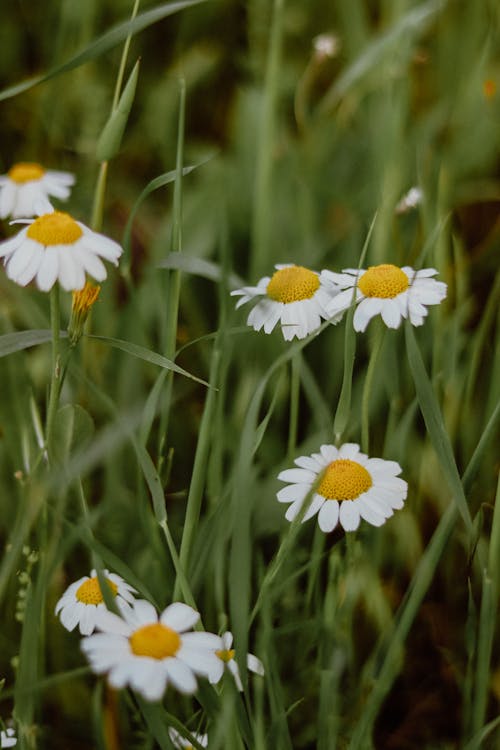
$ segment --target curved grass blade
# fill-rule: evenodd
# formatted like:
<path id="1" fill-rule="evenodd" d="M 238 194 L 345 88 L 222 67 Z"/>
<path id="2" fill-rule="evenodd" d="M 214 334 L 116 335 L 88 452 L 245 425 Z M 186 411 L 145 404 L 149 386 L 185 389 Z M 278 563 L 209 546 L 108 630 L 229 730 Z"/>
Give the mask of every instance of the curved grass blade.
<path id="1" fill-rule="evenodd" d="M 189 378 L 207 387 L 210 387 L 209 383 L 193 375 L 177 365 L 170 360 L 155 352 L 133 343 L 113 338 L 94 335 L 90 335 L 86 338 L 96 341 L 100 341 L 113 347 L 123 351 L 133 356 L 184 376 Z"/>
<path id="2" fill-rule="evenodd" d="M 135 19 L 120 23 L 92 42 L 78 53 L 65 62 L 50 69 L 47 73 L 36 76 L 14 85 L 0 91 L 0 101 L 11 98 L 59 75 L 74 69 L 104 54 L 125 40 L 128 36 L 132 36 L 163 19 L 182 10 L 207 1 L 205 0 L 181 0 L 177 2 L 161 4 L 139 15 Z"/>
<path id="3" fill-rule="evenodd" d="M 5 334 L 0 337 L 0 357 L 6 356 L 12 353 L 23 350 L 42 343 L 50 342 L 52 338 L 52 333 L 50 329 L 44 330 L 36 330 L 36 329 Z M 61 337 L 65 335 L 63 332 L 60 332 Z"/>

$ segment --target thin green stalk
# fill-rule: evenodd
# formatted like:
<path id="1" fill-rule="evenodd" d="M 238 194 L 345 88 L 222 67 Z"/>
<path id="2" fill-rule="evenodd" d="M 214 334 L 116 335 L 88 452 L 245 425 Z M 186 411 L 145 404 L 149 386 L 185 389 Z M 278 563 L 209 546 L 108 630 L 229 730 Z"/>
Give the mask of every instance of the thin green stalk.
<path id="1" fill-rule="evenodd" d="M 478 736 L 485 722 L 490 685 L 490 671 L 493 642 L 496 624 L 498 606 L 500 551 L 500 476 L 497 487 L 488 557 L 488 568 L 483 573 L 483 584 L 477 643 L 477 656 L 475 682 L 473 693 L 472 722 L 472 736 Z M 479 750 L 480 744 L 475 745 Z"/>
<path id="2" fill-rule="evenodd" d="M 100 165 L 94 197 L 91 222 L 91 226 L 94 231 L 99 231 L 102 226 L 104 206 L 104 201 L 106 188 L 108 167 L 108 161 L 104 161 Z M 131 40 L 133 34 L 129 34 L 124 42 L 119 69 L 116 80 L 112 103 L 111 112 L 115 111 L 118 105 Z M 140 0 L 134 0 L 134 4 L 131 16 L 131 21 L 134 20 L 138 12 Z"/>
<path id="3" fill-rule="evenodd" d="M 361 437 L 362 449 L 367 454 L 369 450 L 369 423 L 370 399 L 372 392 L 373 379 L 383 341 L 385 330 L 383 322 L 376 320 L 377 328 L 371 352 L 363 389 L 361 411 L 362 439 Z"/>
<path id="4" fill-rule="evenodd" d="M 294 456 L 297 443 L 299 409 L 300 387 L 300 382 L 301 362 L 302 356 L 300 351 L 293 356 L 291 363 L 290 394 L 290 410 L 289 423 L 288 446 L 288 450 L 287 454 L 289 459 L 292 460 Z"/>
<path id="5" fill-rule="evenodd" d="M 192 593 L 184 570 L 180 562 L 179 556 L 169 529 L 166 518 L 160 524 L 160 526 L 164 535 L 176 573 L 176 587 L 178 582 L 179 593 L 182 597 L 185 603 L 196 609 L 196 604 Z M 203 626 L 200 618 L 198 622 L 198 627 L 203 630 Z M 174 594 L 174 599 L 177 597 Z"/>
<path id="6" fill-rule="evenodd" d="M 383 701 L 388 693 L 399 670 L 401 650 L 412 625 L 421 603 L 430 584 L 442 553 L 456 522 L 457 512 L 455 504 L 451 504 L 440 521 L 428 546 L 420 561 L 412 581 L 411 588 L 405 601 L 401 608 L 397 624 L 389 640 L 389 644 L 386 648 L 381 668 L 373 679 L 373 690 L 364 705 L 350 742 L 347 750 L 364 750 L 370 746 L 370 739 L 372 728 Z"/>
<path id="7" fill-rule="evenodd" d="M 268 266 L 270 235 L 273 200 L 272 187 L 273 154 L 276 125 L 276 108 L 280 76 L 280 64 L 283 30 L 284 0 L 274 0 L 270 36 L 269 48 L 263 94 L 262 109 L 259 125 L 258 137 L 252 234 L 253 242 L 250 273 L 252 278 L 259 276 Z"/>
<path id="8" fill-rule="evenodd" d="M 52 449 L 53 433 L 55 418 L 58 409 L 62 377 L 60 343 L 60 315 L 59 288 L 58 284 L 54 284 L 50 293 L 50 314 L 51 320 L 52 342 L 51 377 L 48 406 L 47 411 L 45 438 L 46 448 L 49 461 L 53 460 L 51 453 Z"/>
<path id="9" fill-rule="evenodd" d="M 176 161 L 176 177 L 174 185 L 172 231 L 170 246 L 170 252 L 181 252 L 182 248 L 182 176 L 184 153 L 185 118 L 186 100 L 186 86 L 185 81 L 182 77 L 179 81 L 179 107 Z M 164 327 L 164 353 L 167 358 L 175 360 L 181 280 L 181 274 L 180 270 L 175 269 L 167 272 L 166 292 L 167 300 L 166 313 L 162 323 Z M 161 413 L 159 434 L 160 442 L 158 451 L 159 455 L 158 467 L 161 474 L 164 450 L 167 443 L 169 416 L 173 385 L 173 373 L 169 372 L 165 377 L 165 386 L 164 407 Z"/>
<path id="10" fill-rule="evenodd" d="M 216 385 L 218 381 L 221 362 L 221 351 L 217 342 L 212 357 L 210 380 L 211 387 L 208 389 L 200 427 L 188 497 L 180 551 L 180 568 L 183 572 L 188 570 L 194 539 L 197 531 L 207 473 L 208 459 L 213 433 L 213 423 L 217 401 Z M 180 594 L 180 579 L 176 579 L 174 590 L 174 599 Z"/>

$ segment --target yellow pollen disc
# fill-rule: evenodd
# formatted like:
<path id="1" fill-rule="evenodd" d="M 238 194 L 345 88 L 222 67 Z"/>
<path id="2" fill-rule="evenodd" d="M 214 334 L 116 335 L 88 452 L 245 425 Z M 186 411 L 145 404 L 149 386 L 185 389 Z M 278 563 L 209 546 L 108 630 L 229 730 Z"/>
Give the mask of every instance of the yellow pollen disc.
<path id="1" fill-rule="evenodd" d="M 322 480 L 318 488 L 317 493 L 328 500 L 353 500 L 366 491 L 372 486 L 372 479 L 369 473 L 363 466 L 356 462 L 348 459 L 337 459 L 329 464 Z"/>
<path id="2" fill-rule="evenodd" d="M 224 650 L 219 650 L 215 652 L 218 657 L 224 662 L 226 663 L 233 659 L 234 659 L 235 652 L 234 649 L 222 649 Z"/>
<path id="3" fill-rule="evenodd" d="M 391 264 L 383 264 L 381 265 L 369 267 L 368 269 L 359 280 L 357 285 L 360 290 L 366 297 L 387 298 L 393 298 L 407 289 L 409 285 L 409 280 L 406 274 L 398 267 Z"/>
<path id="4" fill-rule="evenodd" d="M 86 605 L 96 605 L 100 604 L 104 601 L 97 577 L 92 577 L 82 583 L 76 592 L 76 599 Z M 117 585 L 113 581 L 106 579 L 107 583 L 111 589 L 113 595 L 116 596 L 118 589 Z"/>
<path id="5" fill-rule="evenodd" d="M 42 178 L 46 171 L 37 163 L 22 162 L 14 165 L 8 172 L 8 177 L 15 182 L 21 184 L 31 181 L 36 181 Z"/>
<path id="6" fill-rule="evenodd" d="M 301 266 L 291 266 L 276 271 L 269 282 L 266 290 L 268 297 L 278 302 L 289 303 L 311 298 L 320 286 L 319 278 L 317 274 Z"/>
<path id="7" fill-rule="evenodd" d="M 81 228 L 69 214 L 57 211 L 38 217 L 29 227 L 27 233 L 28 237 L 46 246 L 64 244 L 73 244 L 81 237 L 83 233 Z"/>
<path id="8" fill-rule="evenodd" d="M 159 623 L 144 626 L 135 631 L 129 639 L 132 651 L 135 655 L 161 659 L 174 656 L 181 646 L 181 640 L 177 632 Z"/>

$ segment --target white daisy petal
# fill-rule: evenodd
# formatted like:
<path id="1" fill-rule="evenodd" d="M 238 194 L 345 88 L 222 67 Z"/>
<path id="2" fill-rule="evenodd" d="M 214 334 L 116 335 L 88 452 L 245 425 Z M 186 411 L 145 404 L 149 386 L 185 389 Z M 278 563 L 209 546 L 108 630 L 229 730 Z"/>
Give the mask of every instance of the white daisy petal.
<path id="1" fill-rule="evenodd" d="M 381 312 L 383 308 L 384 300 L 373 298 L 364 298 L 357 307 L 353 319 L 353 325 L 355 330 L 362 333 L 366 328 L 371 319 Z"/>
<path id="2" fill-rule="evenodd" d="M 340 523 L 346 531 L 353 531 L 357 529 L 360 521 L 360 512 L 359 505 L 351 501 L 343 501 L 340 506 L 339 515 L 339 519 Z"/>
<path id="3" fill-rule="evenodd" d="M 300 511 L 303 505 L 304 501 L 302 498 L 293 502 L 288 508 L 285 514 L 285 519 L 291 522 L 296 518 Z"/>
<path id="4" fill-rule="evenodd" d="M 389 299 L 384 301 L 382 308 L 381 313 L 382 318 L 387 327 L 395 329 L 398 328 L 401 322 L 401 314 L 396 303 L 391 299 Z"/>
<path id="5" fill-rule="evenodd" d="M 291 502 L 295 500 L 303 500 L 311 489 L 311 485 L 297 484 L 293 484 L 283 488 L 277 493 L 277 497 L 279 502 Z"/>
<path id="6" fill-rule="evenodd" d="M 316 476 L 315 472 L 309 470 L 297 468 L 298 469 L 290 469 L 283 471 L 278 475 L 278 479 L 288 482 L 293 483 L 312 484 Z"/>
<path id="7" fill-rule="evenodd" d="M 339 503 L 335 500 L 325 501 L 318 514 L 318 524 L 321 530 L 327 533 L 332 531 L 337 526 L 339 515 Z"/>
<path id="8" fill-rule="evenodd" d="M 163 624 L 179 632 L 182 632 L 190 629 L 199 621 L 199 613 L 195 611 L 192 607 L 182 603 L 177 602 L 168 606 L 161 615 L 160 620 Z"/>
<path id="9" fill-rule="evenodd" d="M 190 694 L 196 691 L 197 687 L 197 681 L 192 671 L 188 666 L 177 659 L 166 659 L 164 663 L 168 678 L 179 692 L 186 694 Z"/>

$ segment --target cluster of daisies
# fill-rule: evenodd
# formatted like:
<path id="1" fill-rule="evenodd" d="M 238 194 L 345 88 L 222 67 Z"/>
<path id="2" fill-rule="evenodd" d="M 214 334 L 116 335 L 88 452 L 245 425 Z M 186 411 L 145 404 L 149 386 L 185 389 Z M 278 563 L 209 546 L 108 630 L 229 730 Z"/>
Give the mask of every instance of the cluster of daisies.
<path id="1" fill-rule="evenodd" d="M 77 291 L 84 289 L 87 274 L 100 283 L 108 276 L 102 259 L 116 264 L 123 250 L 118 243 L 90 229 L 67 213 L 55 210 L 49 198 L 66 200 L 75 181 L 74 175 L 66 172 L 47 170 L 37 163 L 23 162 L 14 165 L 6 175 L 0 176 L 0 218 L 12 217 L 14 223 L 27 224 L 19 233 L 0 243 L 0 257 L 4 260 L 7 276 L 19 285 L 25 286 L 34 280 L 41 291 L 49 291 L 57 281 L 65 291 Z"/>
<path id="2" fill-rule="evenodd" d="M 135 598 L 137 591 L 118 575 L 104 569 L 101 580 L 106 584 L 119 614 L 109 611 L 103 596 L 97 572 L 93 569 L 89 576 L 85 576 L 70 585 L 56 604 L 55 611 L 64 627 L 71 632 L 78 627 L 82 636 L 81 647 L 95 673 L 106 674 L 109 684 L 117 690 L 129 686 L 149 701 L 160 701 L 169 685 L 184 694 L 193 694 L 197 689 L 197 677 L 206 678 L 212 684 L 218 684 L 226 668 L 233 677 L 238 691 L 244 691 L 233 647 L 233 635 L 228 631 L 221 635 L 194 629 L 201 616 L 192 607 L 180 602 L 172 603 L 160 614 L 149 601 Z M 265 674 L 262 662 L 252 654 L 248 654 L 246 660 L 248 670 L 259 675 Z M 177 747 L 188 747 L 181 736 L 172 727 L 171 740 Z M 204 735 L 194 737 L 203 745 Z"/>
<path id="3" fill-rule="evenodd" d="M 429 268 L 417 271 L 407 266 L 400 268 L 391 264 L 382 264 L 365 269 L 345 268 L 341 274 L 326 269 L 319 273 L 298 265 L 277 265 L 273 276 L 261 279 L 255 287 L 244 287 L 231 293 L 238 298 L 237 307 L 250 302 L 254 303 L 247 320 L 248 325 L 269 335 L 279 323 L 285 340 L 302 339 L 317 330 L 325 320 L 337 324 L 349 308 L 354 305 L 353 326 L 356 331 L 363 332 L 373 317 L 380 315 L 387 328 L 398 329 L 403 319 L 408 319 L 415 326 L 423 325 L 428 306 L 438 304 L 446 297 L 447 285 L 434 279 L 437 269 Z M 407 495 L 407 483 L 398 476 L 402 470 L 397 462 L 369 457 L 361 452 L 358 444 L 348 443 L 338 447 L 322 444 L 318 453 L 297 458 L 295 462 L 296 467 L 280 472 L 278 479 L 288 484 L 276 494 L 279 502 L 290 503 L 285 516 L 290 522 L 299 517 L 302 523 L 317 514 L 319 527 L 325 532 L 331 532 L 339 523 L 345 531 L 356 531 L 362 518 L 374 526 L 380 526 L 398 509 L 402 508 Z"/>
<path id="4" fill-rule="evenodd" d="M 83 637 L 81 647 L 95 673 L 106 674 L 110 685 L 117 689 L 128 686 L 150 701 L 160 701 L 169 685 L 186 694 L 195 693 L 199 676 L 216 685 L 227 667 L 239 691 L 243 689 L 230 631 L 220 635 L 194 629 L 201 617 L 192 607 L 177 601 L 159 613 L 150 602 L 135 597 L 136 590 L 117 575 L 103 570 L 103 576 L 117 612 L 108 611 L 96 571 L 72 584 L 57 603 L 55 612 L 69 632 L 78 627 Z M 446 296 L 447 285 L 435 279 L 436 268 L 420 269 L 383 264 L 365 269 L 346 268 L 340 274 L 327 269 L 317 272 L 299 265 L 277 265 L 273 275 L 260 280 L 256 286 L 239 288 L 231 293 L 238 298 L 237 307 L 253 302 L 247 321 L 254 330 L 270 334 L 279 323 L 284 340 L 302 339 L 318 330 L 325 320 L 336 325 L 350 307 L 354 307 L 353 323 L 355 331 L 364 332 L 372 318 L 380 315 L 387 328 L 397 329 L 406 318 L 415 326 L 422 325 L 430 306 L 439 304 Z M 123 249 L 114 241 L 95 232 L 65 212 L 54 210 L 49 198 L 68 199 L 75 176 L 64 172 L 47 170 L 35 163 L 18 163 L 0 178 L 0 217 L 27 224 L 18 234 L 0 243 L 0 252 L 9 278 L 23 286 L 35 281 L 40 290 L 49 291 L 57 281 L 65 290 L 84 295 L 74 306 L 76 317 L 81 316 L 96 297 L 96 287 L 88 289 L 87 275 L 102 282 L 107 274 L 102 259 L 117 264 Z M 323 444 L 315 454 L 297 457 L 294 467 L 281 472 L 277 478 L 286 484 L 277 494 L 278 502 L 287 503 L 286 520 L 304 522 L 316 515 L 321 531 L 330 532 L 339 524 L 347 532 L 356 531 L 362 519 L 378 527 L 404 505 L 408 488 L 397 462 L 368 457 L 355 442 L 338 446 Z M 175 747 L 191 747 L 192 738 L 205 748 L 208 735 L 182 736 L 171 726 L 169 736 Z M 247 670 L 264 675 L 263 665 L 255 655 L 247 654 Z M 11 729 L 1 733 L 1 747 L 13 746 L 16 740 Z"/>

